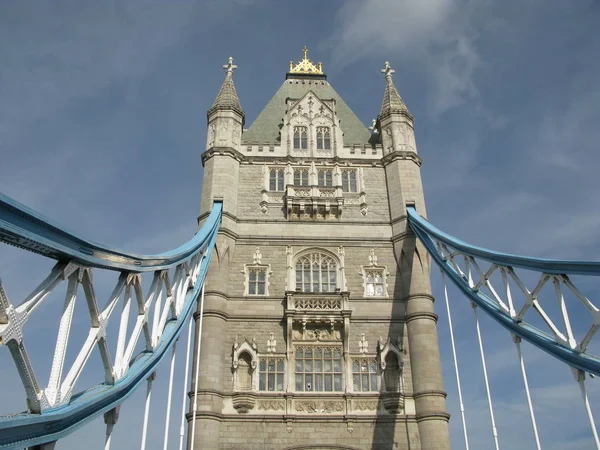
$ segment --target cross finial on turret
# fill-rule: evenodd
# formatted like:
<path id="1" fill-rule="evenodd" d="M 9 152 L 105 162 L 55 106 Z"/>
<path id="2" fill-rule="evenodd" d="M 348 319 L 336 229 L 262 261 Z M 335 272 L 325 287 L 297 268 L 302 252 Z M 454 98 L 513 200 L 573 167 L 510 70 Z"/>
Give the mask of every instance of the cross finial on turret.
<path id="1" fill-rule="evenodd" d="M 384 69 L 381 69 L 381 72 L 385 74 L 385 78 L 388 79 L 390 79 L 393 73 L 394 75 L 395 71 L 395 70 L 390 68 L 390 63 L 387 61 L 386 60 Z"/>
<path id="2" fill-rule="evenodd" d="M 235 68 L 236 70 L 238 66 L 233 64 L 233 59 L 234 58 L 230 57 L 228 59 L 228 64 L 224 65 L 223 64 L 223 69 L 225 69 L 228 74 L 231 74 Z"/>
<path id="3" fill-rule="evenodd" d="M 303 49 L 303 59 L 306 60 L 307 58 L 308 50 L 307 46 L 304 46 Z"/>

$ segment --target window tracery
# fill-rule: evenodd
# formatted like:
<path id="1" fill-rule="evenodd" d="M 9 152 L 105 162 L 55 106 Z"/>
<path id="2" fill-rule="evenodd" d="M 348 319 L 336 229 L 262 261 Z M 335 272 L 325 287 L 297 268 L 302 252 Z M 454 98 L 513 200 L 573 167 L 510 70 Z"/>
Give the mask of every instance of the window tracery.
<path id="1" fill-rule="evenodd" d="M 296 262 L 296 289 L 302 292 L 335 292 L 337 287 L 337 263 L 333 258 L 325 254 L 319 253 L 312 253 L 300 256 Z"/>
<path id="2" fill-rule="evenodd" d="M 268 357 L 264 358 L 260 358 L 259 369 L 259 391 L 284 391 L 285 366 L 285 362 L 284 358 L 279 358 Z"/>
<path id="3" fill-rule="evenodd" d="M 294 186 L 309 186 L 309 169 L 295 168 L 294 171 Z"/>
<path id="4" fill-rule="evenodd" d="M 307 127 L 303 126 L 294 126 L 293 131 L 294 134 L 293 139 L 293 149 L 308 149 L 308 134 Z"/>
<path id="5" fill-rule="evenodd" d="M 318 172 L 318 186 L 321 187 L 332 187 L 333 185 L 333 170 L 331 169 L 319 169 Z"/>
<path id="6" fill-rule="evenodd" d="M 364 293 L 364 297 L 388 297 L 387 286 L 387 275 L 388 275 L 386 267 L 377 264 L 377 257 L 374 249 L 371 249 L 369 257 L 369 265 L 362 267 L 361 273 L 363 277 Z"/>
<path id="7" fill-rule="evenodd" d="M 358 192 L 357 173 L 357 169 L 345 169 L 347 170 L 342 170 L 341 174 L 342 180 L 342 188 L 343 192 L 349 192 L 354 193 Z"/>
<path id="8" fill-rule="evenodd" d="M 343 390 L 342 383 L 342 351 L 341 347 L 335 346 L 297 346 L 295 350 L 295 385 L 296 391 L 307 392 L 339 392 Z"/>
<path id="9" fill-rule="evenodd" d="M 316 133 L 317 143 L 317 150 L 327 150 L 331 149 L 331 132 L 329 127 L 317 127 Z"/>
<path id="10" fill-rule="evenodd" d="M 378 391 L 378 371 L 376 358 L 357 358 L 352 360 L 352 372 L 354 392 L 363 392 Z"/>
<path id="11" fill-rule="evenodd" d="M 271 168 L 269 174 L 269 190 L 274 191 L 284 191 L 285 187 L 285 170 L 282 168 Z"/>

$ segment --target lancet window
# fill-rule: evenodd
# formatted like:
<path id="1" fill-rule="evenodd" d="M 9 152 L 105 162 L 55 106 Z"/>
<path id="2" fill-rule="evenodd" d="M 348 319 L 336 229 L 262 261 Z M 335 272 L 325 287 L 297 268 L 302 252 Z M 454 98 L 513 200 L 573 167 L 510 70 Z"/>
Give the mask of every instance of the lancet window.
<path id="1" fill-rule="evenodd" d="M 332 187 L 333 185 L 333 170 L 331 169 L 320 169 L 318 172 L 318 186 L 321 187 Z"/>
<path id="2" fill-rule="evenodd" d="M 285 363 L 283 358 L 261 358 L 259 365 L 259 391 L 284 391 L 284 383 Z"/>
<path id="3" fill-rule="evenodd" d="M 266 281 L 267 267 L 251 267 L 247 269 L 248 273 L 248 295 L 266 295 Z"/>
<path id="4" fill-rule="evenodd" d="M 329 127 L 317 127 L 316 135 L 317 139 L 317 149 L 322 150 L 326 150 L 331 149 L 331 133 Z"/>
<path id="5" fill-rule="evenodd" d="M 313 253 L 301 256 L 296 263 L 296 289 L 300 289 L 303 292 L 335 292 L 337 285 L 337 265 L 334 259 L 324 254 L 318 253 Z"/>
<path id="6" fill-rule="evenodd" d="M 384 274 L 382 269 L 367 269 L 365 278 L 366 290 L 366 296 L 385 296 Z"/>
<path id="7" fill-rule="evenodd" d="M 285 187 L 285 172 L 283 168 L 271 168 L 269 174 L 269 190 L 274 191 L 283 191 Z"/>
<path id="8" fill-rule="evenodd" d="M 357 170 L 342 170 L 342 188 L 343 192 L 350 192 L 354 193 L 358 191 L 357 180 Z"/>
<path id="9" fill-rule="evenodd" d="M 296 391 L 301 391 L 312 392 L 310 391 L 323 392 L 342 391 L 342 355 L 341 346 L 298 346 L 295 350 L 295 385 Z"/>
<path id="10" fill-rule="evenodd" d="M 307 127 L 301 126 L 295 126 L 293 130 L 294 134 L 293 145 L 294 149 L 308 149 L 308 134 Z"/>
<path id="11" fill-rule="evenodd" d="M 361 358 L 357 359 L 353 359 L 352 364 L 353 387 L 355 392 L 361 392 L 378 391 L 378 382 L 377 363 L 376 359 Z"/>
<path id="12" fill-rule="evenodd" d="M 308 186 L 309 184 L 309 173 L 308 169 L 294 169 L 294 185 L 297 186 Z"/>

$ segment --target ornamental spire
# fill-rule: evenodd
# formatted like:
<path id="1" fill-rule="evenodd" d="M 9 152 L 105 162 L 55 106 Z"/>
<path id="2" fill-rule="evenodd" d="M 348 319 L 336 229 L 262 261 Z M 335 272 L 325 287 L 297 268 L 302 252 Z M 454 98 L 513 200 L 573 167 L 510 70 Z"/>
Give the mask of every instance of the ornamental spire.
<path id="1" fill-rule="evenodd" d="M 391 68 L 390 63 L 386 60 L 384 68 L 380 71 L 385 74 L 386 86 L 380 113 L 380 116 L 387 115 L 395 112 L 408 114 L 412 118 L 406 106 L 396 88 L 393 82 L 392 76 L 395 72 L 395 70 Z"/>
<path id="2" fill-rule="evenodd" d="M 226 73 L 225 79 L 217 96 L 212 106 L 207 113 L 209 115 L 215 111 L 220 110 L 232 110 L 238 112 L 244 119 L 244 112 L 240 104 L 233 80 L 232 76 L 233 70 L 237 69 L 237 65 L 233 65 L 233 58 L 229 56 L 228 64 L 222 66 Z"/>

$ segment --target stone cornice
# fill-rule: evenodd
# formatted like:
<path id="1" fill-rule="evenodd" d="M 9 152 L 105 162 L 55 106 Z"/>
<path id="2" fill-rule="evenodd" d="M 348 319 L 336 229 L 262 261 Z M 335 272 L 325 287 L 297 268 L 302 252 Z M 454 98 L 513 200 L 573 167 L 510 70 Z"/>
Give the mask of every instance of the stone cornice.
<path id="1" fill-rule="evenodd" d="M 393 162 L 399 160 L 408 160 L 412 161 L 420 167 L 422 163 L 422 158 L 414 152 L 410 151 L 394 151 L 383 157 L 381 161 L 384 167 Z"/>
<path id="2" fill-rule="evenodd" d="M 244 160 L 240 163 L 247 165 L 260 165 L 264 164 L 281 165 L 304 163 L 308 160 L 315 161 L 315 164 L 326 165 L 332 165 L 339 164 L 340 166 L 344 166 L 348 163 L 357 167 L 378 167 L 382 169 L 383 165 L 380 158 L 367 159 L 361 158 L 344 158 L 337 156 L 330 158 L 313 158 L 306 156 L 293 156 L 289 155 L 283 156 L 273 156 L 243 155 Z"/>
<path id="3" fill-rule="evenodd" d="M 204 167 L 206 161 L 216 155 L 221 156 L 228 156 L 234 159 L 239 162 L 241 162 L 245 159 L 244 155 L 235 149 L 230 147 L 212 147 L 206 150 L 202 155 L 202 163 Z"/>
<path id="4" fill-rule="evenodd" d="M 425 319 L 434 320 L 432 321 L 437 322 L 438 318 L 438 315 L 434 313 L 430 312 L 417 312 L 419 313 L 415 313 L 407 314 L 405 317 L 406 324 L 414 320 Z M 427 296 L 429 297 L 433 300 L 433 296 Z"/>

